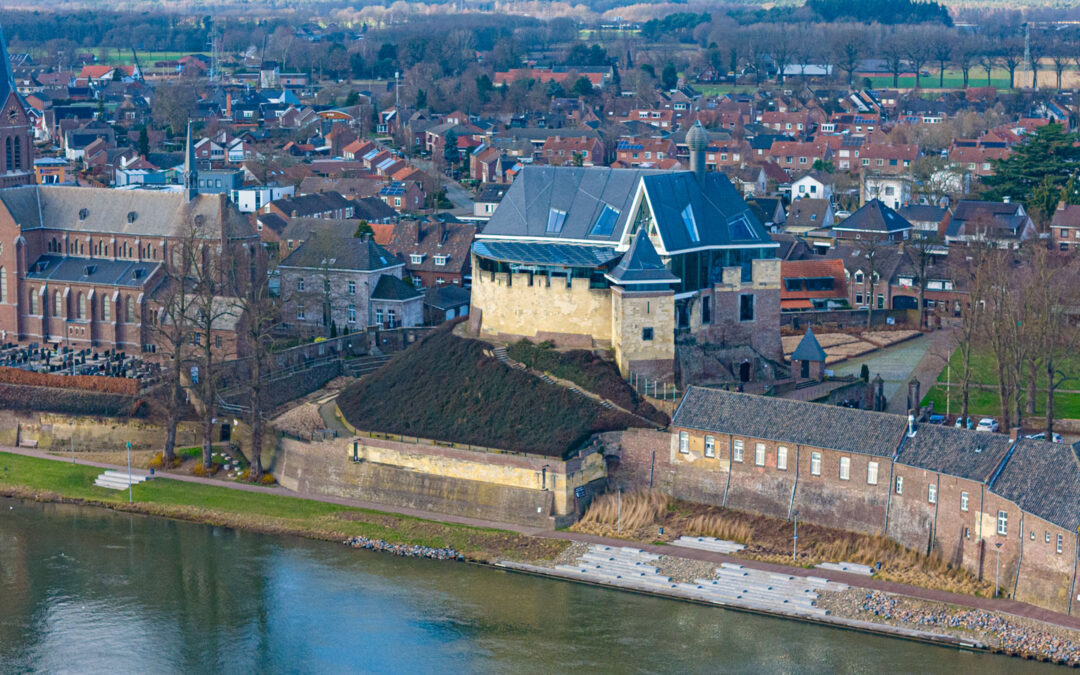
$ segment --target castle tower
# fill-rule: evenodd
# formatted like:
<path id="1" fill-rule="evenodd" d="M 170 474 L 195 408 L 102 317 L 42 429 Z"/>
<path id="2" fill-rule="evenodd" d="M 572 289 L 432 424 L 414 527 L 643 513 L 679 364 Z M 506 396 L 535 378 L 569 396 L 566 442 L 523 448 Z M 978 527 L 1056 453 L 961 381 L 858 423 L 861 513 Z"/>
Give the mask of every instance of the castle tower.
<path id="1" fill-rule="evenodd" d="M 183 174 L 183 182 L 185 194 L 188 201 L 194 200 L 198 193 L 198 173 L 192 137 L 192 128 L 190 120 L 187 126 L 187 130 L 185 150 L 185 158 Z"/>
<path id="2" fill-rule="evenodd" d="M 618 367 L 624 376 L 632 372 L 651 380 L 673 381 L 675 351 L 674 340 L 675 326 L 674 293 L 673 285 L 679 283 L 679 278 L 667 270 L 643 228 L 636 233 L 629 249 L 607 277 L 612 283 L 612 342 Z"/>
<path id="3" fill-rule="evenodd" d="M 17 91 L 3 34 L 0 29 L 0 59 L 3 63 L 0 75 L 0 129 L 0 187 L 9 187 L 34 184 L 33 149 L 30 127 L 30 120 L 23 103 Z"/>
<path id="4" fill-rule="evenodd" d="M 686 141 L 689 149 L 690 169 L 695 175 L 700 182 L 703 178 L 706 170 L 705 163 L 705 154 L 708 144 L 708 134 L 698 120 L 687 133 Z"/>

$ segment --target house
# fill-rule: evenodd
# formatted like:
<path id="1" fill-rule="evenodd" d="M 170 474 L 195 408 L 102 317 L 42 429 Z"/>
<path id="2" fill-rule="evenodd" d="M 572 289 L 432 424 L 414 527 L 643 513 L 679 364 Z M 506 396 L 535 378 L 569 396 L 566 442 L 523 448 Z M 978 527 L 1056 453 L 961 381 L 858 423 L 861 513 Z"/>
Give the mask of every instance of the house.
<path id="1" fill-rule="evenodd" d="M 264 205 L 259 213 L 266 214 L 273 214 L 287 221 L 292 218 L 301 217 L 326 218 L 354 218 L 354 203 L 337 192 L 327 192 L 287 197 L 276 199 Z"/>
<path id="2" fill-rule="evenodd" d="M 604 151 L 602 143 L 597 138 L 587 137 L 564 137 L 556 135 L 548 138 L 543 145 L 541 156 L 545 158 L 549 164 L 558 166 L 564 164 L 580 166 L 593 166 L 604 163 Z"/>
<path id="3" fill-rule="evenodd" d="M 833 231 L 837 240 L 860 240 L 860 239 L 892 242 L 910 239 L 913 226 L 894 210 L 886 205 L 881 200 L 872 199 L 841 222 L 834 224 Z"/>
<path id="4" fill-rule="evenodd" d="M 1074 449 L 1067 445 L 921 423 L 901 416 L 691 386 L 673 416 L 670 434 L 653 444 L 672 448 L 669 461 L 660 468 L 672 477 L 669 491 L 674 497 L 707 502 L 779 518 L 790 518 L 797 510 L 800 521 L 885 536 L 910 549 L 929 550 L 979 578 L 999 580 L 1018 599 L 1065 612 L 1070 602 L 1057 591 L 1075 584 L 1075 550 L 1080 537 L 1080 474 Z M 642 450 L 646 434 L 623 437 L 624 454 Z"/>
<path id="5" fill-rule="evenodd" d="M 872 143 L 863 147 L 858 154 L 858 163 L 864 171 L 869 171 L 882 175 L 905 175 L 910 173 L 912 164 L 918 157 L 918 146 L 913 144 L 892 144 Z"/>
<path id="6" fill-rule="evenodd" d="M 824 367 L 827 359 L 827 355 L 813 333 L 812 328 L 808 326 L 806 332 L 791 356 L 791 361 L 793 368 L 793 373 L 796 381 L 809 380 L 822 381 L 826 375 Z"/>
<path id="7" fill-rule="evenodd" d="M 765 171 L 759 166 L 747 166 L 742 168 L 725 167 L 724 172 L 744 197 L 748 199 L 758 196 L 763 196 L 767 194 L 767 177 Z"/>
<path id="8" fill-rule="evenodd" d="M 390 236 L 385 238 L 376 235 L 378 242 L 405 264 L 404 277 L 410 277 L 416 286 L 426 288 L 448 285 L 468 286 L 471 279 L 471 266 L 470 251 L 477 229 L 475 225 L 468 223 L 433 221 L 404 220 L 390 228 Z"/>
<path id="9" fill-rule="evenodd" d="M 469 312 L 470 294 L 469 290 L 455 285 L 443 285 L 424 290 L 424 322 L 428 325 L 437 325 L 447 321 L 462 317 L 468 316 Z"/>
<path id="10" fill-rule="evenodd" d="M 673 377 L 676 332 L 695 336 L 699 343 L 724 341 L 729 345 L 744 345 L 769 358 L 779 358 L 779 262 L 771 257 L 777 247 L 725 175 L 703 170 L 706 139 L 703 133 L 692 133 L 691 171 L 651 171 L 628 169 L 553 167 L 524 167 L 473 246 L 473 320 L 481 334 L 547 339 L 564 346 L 611 347 L 621 372 L 647 373 L 649 377 L 669 381 Z"/>
<path id="11" fill-rule="evenodd" d="M 423 208 L 426 196 L 420 183 L 413 181 L 391 181 L 380 188 L 376 196 L 387 205 L 399 213 L 405 213 L 419 210 Z"/>
<path id="12" fill-rule="evenodd" d="M 910 203 L 912 194 L 912 179 L 906 175 L 874 174 L 865 174 L 863 178 L 863 191 L 862 200 L 866 202 L 876 199 L 895 211 Z"/>
<path id="13" fill-rule="evenodd" d="M 621 166 L 637 168 L 645 165 L 654 166 L 657 161 L 676 157 L 676 145 L 670 138 L 648 137 L 619 138 L 616 147 L 616 160 Z"/>
<path id="14" fill-rule="evenodd" d="M 772 231 L 782 228 L 785 224 L 787 216 L 784 206 L 783 201 L 780 197 L 766 197 L 762 196 L 748 200 L 747 204 L 754 211 L 755 215 L 764 226 Z"/>
<path id="15" fill-rule="evenodd" d="M 1061 200 L 1058 205 L 1051 222 L 1050 227 L 1054 248 L 1064 252 L 1080 249 L 1080 206 L 1068 204 Z"/>
<path id="16" fill-rule="evenodd" d="M 898 214 L 913 225 L 913 236 L 917 238 L 937 238 L 941 222 L 947 213 L 947 208 L 938 206 L 917 204 L 909 204 L 900 208 L 896 209 Z"/>
<path id="17" fill-rule="evenodd" d="M 482 189 L 474 199 L 474 216 L 481 218 L 489 218 L 498 206 L 506 192 L 507 187 L 500 185 L 489 185 Z"/>
<path id="18" fill-rule="evenodd" d="M 789 311 L 822 310 L 847 308 L 849 298 L 843 261 L 836 259 L 809 259 L 805 260 L 785 260 L 781 262 L 781 311 Z"/>
<path id="19" fill-rule="evenodd" d="M 837 259 L 843 263 L 849 296 L 849 304 L 856 309 L 871 307 L 879 310 L 893 307 L 893 294 L 894 286 L 891 282 L 904 259 L 899 247 L 883 244 L 875 248 L 868 248 L 860 242 L 847 241 L 831 247 L 825 255 L 826 259 Z"/>
<path id="20" fill-rule="evenodd" d="M 1007 198 L 1002 202 L 995 202 L 971 200 L 960 200 L 943 219 L 944 237 L 946 244 L 967 244 L 978 241 L 991 242 L 1002 248 L 1017 248 L 1025 241 L 1037 235 L 1036 227 L 1020 203 L 1011 203 Z"/>
<path id="21" fill-rule="evenodd" d="M 831 200 L 833 193 L 833 181 L 827 177 L 823 172 L 813 171 L 807 173 L 791 183 L 791 196 L 793 200 L 805 197 L 816 199 L 820 199 Z"/>
<path id="22" fill-rule="evenodd" d="M 788 209 L 787 215 L 784 225 L 784 231 L 799 234 L 804 234 L 812 230 L 832 227 L 835 221 L 833 206 L 831 200 L 818 198 L 803 198 L 794 200 Z"/>
<path id="23" fill-rule="evenodd" d="M 423 321 L 422 295 L 412 285 L 402 281 L 404 264 L 369 237 L 339 237 L 327 231 L 315 231 L 279 264 L 284 318 L 288 325 L 303 334 L 322 334 L 336 329 L 345 332 L 353 332 L 370 327 L 394 328 L 420 325 Z"/>

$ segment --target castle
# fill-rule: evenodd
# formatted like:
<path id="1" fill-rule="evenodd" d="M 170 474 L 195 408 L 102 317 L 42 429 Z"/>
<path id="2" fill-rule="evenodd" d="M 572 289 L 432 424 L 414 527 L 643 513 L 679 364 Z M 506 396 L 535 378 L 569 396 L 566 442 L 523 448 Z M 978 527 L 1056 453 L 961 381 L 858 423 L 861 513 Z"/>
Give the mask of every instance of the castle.
<path id="1" fill-rule="evenodd" d="M 780 264 L 773 256 L 777 246 L 723 173 L 705 173 L 706 132 L 698 123 L 686 136 L 691 150 L 690 171 L 557 167 L 525 167 L 473 245 L 472 324 L 480 334 L 505 339 L 526 338 L 551 341 L 560 347 L 611 348 L 620 371 L 668 381 L 674 377 L 677 340 L 688 339 L 697 343 L 750 347 L 763 357 L 779 360 Z"/>

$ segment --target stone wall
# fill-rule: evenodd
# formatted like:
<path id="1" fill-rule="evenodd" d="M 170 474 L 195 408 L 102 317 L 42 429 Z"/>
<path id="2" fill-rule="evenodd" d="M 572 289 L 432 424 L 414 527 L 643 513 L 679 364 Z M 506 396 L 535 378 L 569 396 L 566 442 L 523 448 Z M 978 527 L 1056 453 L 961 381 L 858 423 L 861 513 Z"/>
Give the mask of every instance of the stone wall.
<path id="1" fill-rule="evenodd" d="M 101 417 L 74 416 L 37 412 L 0 411 L 0 445 L 14 446 L 21 440 L 37 440 L 39 449 L 70 450 L 73 439 L 75 451 L 105 451 L 125 449 L 127 442 L 131 442 L 133 450 L 160 450 L 164 439 L 164 430 L 159 426 L 134 419 Z M 198 445 L 197 423 L 183 423 L 178 433 L 178 447 Z"/>
<path id="2" fill-rule="evenodd" d="M 584 506 L 575 495 L 576 488 L 590 489 L 593 482 L 605 480 L 606 471 L 602 454 L 594 451 L 565 461 L 533 455 L 489 453 L 417 443 L 408 443 L 361 437 L 314 443 L 283 439 L 276 477 L 288 488 L 491 520 L 547 526 L 578 517 Z"/>
<path id="3" fill-rule="evenodd" d="M 574 278 L 569 288 L 564 277 L 547 278 L 543 275 L 478 272 L 473 276 L 472 295 L 472 306 L 482 311 L 481 332 L 490 335 L 517 336 L 552 340 L 561 346 L 582 347 L 573 337 L 585 338 L 590 347 L 594 342 L 611 343 L 611 290 L 590 288 L 589 278 Z M 474 260 L 473 268 L 479 270 Z"/>
<path id="4" fill-rule="evenodd" d="M 852 327 L 866 327 L 867 310 L 834 310 L 828 311 L 784 312 L 780 315 L 780 327 L 790 328 L 804 332 L 807 326 L 817 327 L 825 325 L 841 328 Z M 890 318 L 894 320 L 894 325 L 903 325 L 917 328 L 919 321 L 918 310 L 913 310 L 874 309 L 871 320 L 873 328 L 887 326 Z"/>
<path id="5" fill-rule="evenodd" d="M 674 295 L 671 291 L 640 293 L 630 293 L 616 286 L 612 290 L 611 325 L 612 345 L 620 372 L 625 375 L 632 371 L 649 378 L 669 382 L 673 380 L 675 349 L 674 341 L 675 325 Z M 645 340 L 645 329 L 651 331 L 651 339 Z"/>

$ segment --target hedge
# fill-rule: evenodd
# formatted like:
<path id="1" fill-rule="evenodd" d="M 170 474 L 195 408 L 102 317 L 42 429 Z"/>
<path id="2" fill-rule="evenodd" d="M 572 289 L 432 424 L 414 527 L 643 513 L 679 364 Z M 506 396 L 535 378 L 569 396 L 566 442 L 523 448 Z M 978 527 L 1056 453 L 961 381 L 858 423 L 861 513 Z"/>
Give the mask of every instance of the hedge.
<path id="1" fill-rule="evenodd" d="M 78 389 L 91 392 L 118 394 L 132 396 L 138 393 L 139 383 L 136 379 L 88 375 L 65 375 L 50 373 L 41 373 L 10 367 L 0 367 L 0 383 L 67 389 Z"/>

